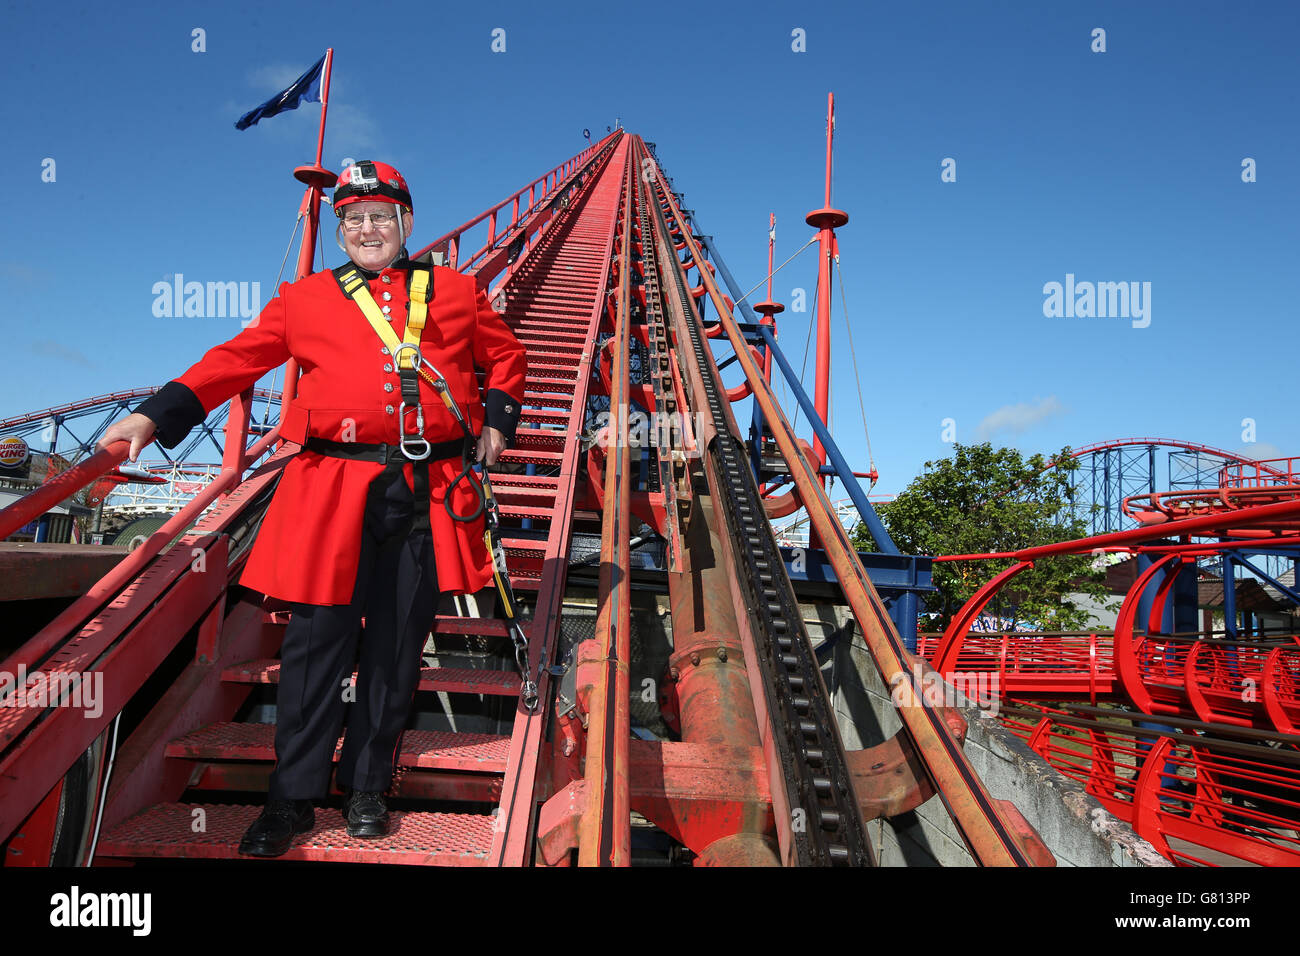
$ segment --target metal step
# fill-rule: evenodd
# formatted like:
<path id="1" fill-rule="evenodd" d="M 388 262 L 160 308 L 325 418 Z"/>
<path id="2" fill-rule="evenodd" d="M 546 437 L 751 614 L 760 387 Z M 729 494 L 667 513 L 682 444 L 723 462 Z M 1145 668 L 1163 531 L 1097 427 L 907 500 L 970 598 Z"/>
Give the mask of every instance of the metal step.
<path id="1" fill-rule="evenodd" d="M 338 809 L 316 807 L 316 827 L 296 838 L 290 850 L 276 860 L 450 866 L 476 866 L 484 864 L 492 843 L 494 818 L 490 815 L 391 811 L 392 825 L 390 835 L 376 839 L 349 838 L 344 819 Z M 118 858 L 261 859 L 241 856 L 236 852 L 242 836 L 261 811 L 260 806 L 172 803 L 149 807 L 101 836 L 96 856 Z M 201 822 L 201 832 L 194 831 Z"/>
<path id="2" fill-rule="evenodd" d="M 407 730 L 402 734 L 396 764 L 403 768 L 491 773 L 504 773 L 510 738 L 506 736 L 436 731 Z M 200 760 L 274 761 L 274 724 L 259 723 L 220 722 L 207 725 L 171 741 L 164 752 L 167 757 Z M 334 760 L 338 759 L 342 744 L 342 737 L 335 747 Z"/>
<path id="3" fill-rule="evenodd" d="M 477 694 L 497 696 L 517 696 L 519 689 L 519 676 L 510 671 L 445 668 L 427 668 L 422 668 L 418 689 L 424 691 Z M 222 680 L 235 683 L 256 683 L 263 684 L 278 683 L 280 674 L 280 660 L 253 660 L 226 669 L 222 674 Z"/>
<path id="4" fill-rule="evenodd" d="M 500 505 L 499 510 L 500 515 L 504 517 L 535 519 L 546 520 L 553 516 L 554 507 L 511 505 Z"/>
<path id="5" fill-rule="evenodd" d="M 526 408 L 521 412 L 520 423 L 558 424 L 567 426 L 569 420 L 571 416 L 571 410 L 559 411 L 544 409 L 536 409 Z"/>
<path id="6" fill-rule="evenodd" d="M 514 462 L 531 463 L 552 466 L 558 466 L 563 458 L 563 452 L 529 448 L 527 449 L 508 449 L 502 453 L 498 460 L 504 462 Z"/>

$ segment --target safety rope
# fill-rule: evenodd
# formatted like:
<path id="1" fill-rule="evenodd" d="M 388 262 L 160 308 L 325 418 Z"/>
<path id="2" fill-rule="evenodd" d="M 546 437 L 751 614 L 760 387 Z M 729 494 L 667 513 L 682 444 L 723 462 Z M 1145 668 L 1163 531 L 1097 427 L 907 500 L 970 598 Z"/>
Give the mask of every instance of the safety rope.
<path id="1" fill-rule="evenodd" d="M 861 384 L 861 379 L 856 361 L 856 350 L 852 340 L 851 323 L 848 316 L 846 300 L 844 295 L 842 274 L 839 267 L 838 257 L 834 257 L 833 261 L 839 281 L 843 315 L 849 340 L 850 349 L 855 375 L 855 381 L 869 459 L 869 472 L 874 476 L 878 475 L 870 442 Z M 875 485 L 878 477 L 872 477 L 869 489 Z"/>
<path id="2" fill-rule="evenodd" d="M 286 266 L 288 257 L 304 216 L 301 207 L 297 216 L 275 281 L 271 289 L 278 289 Z M 281 367 L 277 366 L 273 371 L 269 389 L 270 393 L 274 394 L 276 381 Z M 263 426 L 269 425 L 270 407 L 269 397 L 264 412 Z M 283 409 L 283 400 L 280 405 Z"/>
<path id="3" fill-rule="evenodd" d="M 818 237 L 814 236 L 802 247 L 776 268 L 740 298 L 736 302 L 737 306 L 778 273 L 783 268 L 792 261 L 811 245 L 817 241 Z"/>
<path id="4" fill-rule="evenodd" d="M 799 383 L 802 389 L 804 380 L 808 355 L 809 354 L 813 325 L 817 311 L 819 300 L 820 289 L 816 289 L 814 297 L 813 310 L 809 314 L 808 326 L 803 359 L 800 370 Z M 797 427 L 802 405 L 796 402 L 795 414 L 791 429 L 792 433 Z"/>

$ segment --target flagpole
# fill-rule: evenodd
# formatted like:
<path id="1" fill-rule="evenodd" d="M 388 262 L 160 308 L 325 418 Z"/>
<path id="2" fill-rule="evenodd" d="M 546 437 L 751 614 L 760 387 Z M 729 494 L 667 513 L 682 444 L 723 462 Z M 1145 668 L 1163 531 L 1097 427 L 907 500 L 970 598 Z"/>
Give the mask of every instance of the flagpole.
<path id="1" fill-rule="evenodd" d="M 305 213 L 307 222 L 304 230 L 295 277 L 295 282 L 313 273 L 315 247 L 319 230 L 320 208 L 324 189 L 334 186 L 337 181 L 337 174 L 321 165 L 333 48 L 327 48 L 321 81 L 321 113 L 315 165 L 298 167 L 294 171 L 295 178 L 308 186 L 300 208 L 300 215 Z M 298 367 L 296 360 L 290 359 L 286 366 L 284 387 L 281 403 L 282 408 L 296 396 Z"/>
<path id="2" fill-rule="evenodd" d="M 316 166 L 320 167 L 323 153 L 323 146 L 331 73 L 333 48 L 328 48 L 326 53 L 321 84 L 321 112 L 316 159 Z"/>

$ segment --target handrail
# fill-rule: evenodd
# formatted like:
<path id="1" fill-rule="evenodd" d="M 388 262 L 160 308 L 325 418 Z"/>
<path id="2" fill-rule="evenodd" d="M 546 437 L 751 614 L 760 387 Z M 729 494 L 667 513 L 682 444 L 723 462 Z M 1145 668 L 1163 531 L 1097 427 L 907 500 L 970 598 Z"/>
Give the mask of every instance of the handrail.
<path id="1" fill-rule="evenodd" d="M 460 271 L 466 270 L 497 246 L 502 239 L 512 233 L 522 219 L 531 215 L 539 203 L 550 197 L 578 168 L 621 134 L 623 130 L 615 130 L 604 138 L 540 176 L 467 222 L 443 235 L 411 255 L 411 259 L 417 259 L 429 253 L 444 251 L 449 255 L 447 265 Z M 488 239 L 484 245 L 463 262 L 459 261 L 460 239 L 465 233 L 486 220 L 489 226 Z M 512 205 L 511 221 L 504 231 L 498 233 L 497 213 L 508 204 Z M 520 211 L 520 199 L 526 191 L 529 195 L 527 208 Z M 543 184 L 543 193 L 538 197 L 536 187 Z"/>
<path id="2" fill-rule="evenodd" d="M 1286 457 L 1284 458 L 1264 459 L 1251 462 L 1229 462 L 1220 468 L 1220 485 L 1227 488 L 1267 488 L 1277 484 L 1300 484 L 1300 457 Z M 1254 475 L 1246 475 L 1246 468 L 1254 466 Z"/>
<path id="3" fill-rule="evenodd" d="M 4 539 L 28 523 L 93 482 L 125 460 L 130 450 L 130 443 L 124 439 L 113 443 L 91 455 L 73 467 L 59 474 L 0 511 L 0 540 Z M 251 447 L 243 451 L 241 475 L 279 435 L 279 423 Z M 207 492 L 219 482 L 219 477 L 209 484 L 200 498 L 207 498 Z M 230 469 L 230 465 L 224 465 L 221 475 Z M 239 400 L 239 395 L 232 402 Z"/>
<path id="4" fill-rule="evenodd" d="M 934 561 L 1006 559 L 1033 560 L 1045 557 L 1113 549 L 1131 550 L 1128 545 L 1154 539 L 1174 538 L 1184 535 L 1207 535 L 1231 528 L 1238 522 L 1249 525 L 1265 524 L 1277 519 L 1300 517 L 1300 500 L 1293 500 L 1177 520 L 1148 527 L 1142 527 L 1006 552 L 938 556 Z M 1193 545 L 1192 550 L 1216 551 L 1227 545 L 1209 542 L 1203 545 Z M 1150 549 L 1166 551 L 1170 548 L 1159 547 Z"/>
<path id="5" fill-rule="evenodd" d="M 119 592 L 144 569 L 146 565 L 228 488 L 238 483 L 247 465 L 256 460 L 279 439 L 280 424 L 246 450 L 242 468 L 226 468 L 179 512 L 173 516 L 103 577 L 30 640 L 23 644 L 0 665 L 0 671 L 13 674 L 21 663 L 30 671 L 65 636 L 70 628 L 80 626 L 82 619 L 95 612 L 101 602 Z M 129 442 L 122 439 L 83 462 L 86 466 L 102 456 L 113 462 L 108 467 L 113 468 L 129 453 Z M 29 495 L 0 512 L 0 520 L 8 512 L 35 497 Z"/>
<path id="6" fill-rule="evenodd" d="M 130 443 L 123 440 L 97 452 L 70 469 L 59 474 L 0 511 L 0 541 L 5 538 L 114 468 L 126 458 L 130 450 Z"/>

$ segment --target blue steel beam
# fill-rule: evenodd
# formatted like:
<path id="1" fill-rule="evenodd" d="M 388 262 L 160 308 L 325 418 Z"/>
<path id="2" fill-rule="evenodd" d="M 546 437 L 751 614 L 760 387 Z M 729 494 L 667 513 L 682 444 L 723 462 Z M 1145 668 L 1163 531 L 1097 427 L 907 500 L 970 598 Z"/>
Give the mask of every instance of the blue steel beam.
<path id="1" fill-rule="evenodd" d="M 814 403 L 801 386 L 791 365 L 777 345 L 770 327 L 761 325 L 758 330 L 764 338 L 792 393 L 807 415 L 815 433 L 820 440 L 838 476 L 843 483 L 860 516 L 870 531 L 880 552 L 888 554 L 900 554 L 899 549 L 886 530 L 828 430 L 817 414 Z"/>
<path id="2" fill-rule="evenodd" d="M 690 229 L 712 260 L 732 296 L 748 323 L 753 323 L 773 354 L 794 394 L 812 423 L 814 431 L 825 449 L 837 476 L 844 484 L 859 514 L 871 533 L 881 553 L 898 554 L 899 550 L 884 527 L 829 432 L 821 422 L 813 404 L 799 384 L 792 368 L 778 347 L 770 326 L 762 326 L 747 302 L 742 300 L 744 293 L 730 272 L 709 235 L 702 235 L 694 215 L 687 215 L 684 209 L 683 216 L 690 221 L 681 225 Z M 756 416 L 753 438 L 755 456 L 761 434 L 761 417 Z"/>

